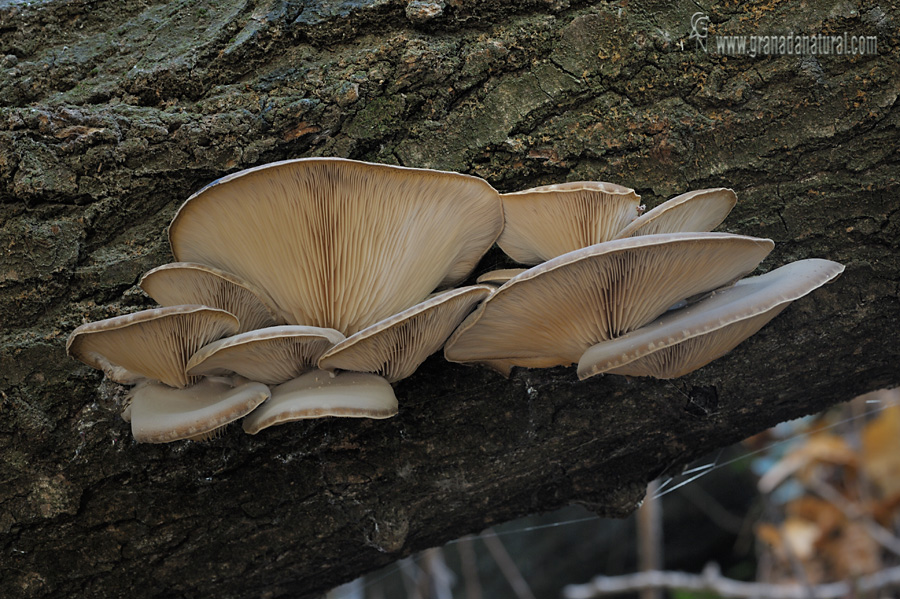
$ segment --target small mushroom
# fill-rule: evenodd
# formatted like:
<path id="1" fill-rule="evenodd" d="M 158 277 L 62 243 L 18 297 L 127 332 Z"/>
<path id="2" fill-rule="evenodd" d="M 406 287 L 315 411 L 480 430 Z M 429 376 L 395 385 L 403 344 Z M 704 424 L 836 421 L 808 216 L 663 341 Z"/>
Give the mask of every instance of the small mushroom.
<path id="1" fill-rule="evenodd" d="M 771 240 L 719 233 L 677 233 L 665 235 L 644 236 L 602 243 L 565 254 L 524 272 L 502 286 L 473 312 L 449 338 L 443 353 L 450 362 L 482 362 L 507 374 L 511 366 L 544 367 L 573 364 L 592 345 L 624 334 L 653 320 L 679 300 L 723 286 L 752 271 L 774 246 Z"/>
<path id="2" fill-rule="evenodd" d="M 438 287 L 462 281 L 499 236 L 504 222 L 499 194 L 484 180 L 461 174 L 366 163 L 334 158 L 312 158 L 279 162 L 229 175 L 200 190 L 182 205 L 169 228 L 170 245 L 177 260 L 201 263 L 232 272 L 271 296 L 282 322 L 336 329 L 348 336 L 419 302 Z"/>
<path id="3" fill-rule="evenodd" d="M 245 423 L 245 430 L 255 433 L 266 427 L 295 420 L 328 416 L 387 418 L 397 412 L 397 401 L 389 384 L 411 375 L 428 356 L 439 350 L 450 334 L 476 304 L 492 292 L 493 288 L 484 284 L 441 292 L 415 306 L 365 329 L 327 349 L 318 360 L 318 370 L 303 374 L 273 389 L 273 398 L 258 409 L 263 415 L 254 414 Z M 369 389 L 374 395 L 370 402 L 365 401 L 362 396 Z M 345 383 L 351 387 L 345 391 L 340 389 Z"/>
<path id="4" fill-rule="evenodd" d="M 619 231 L 639 215 L 639 197 L 633 189 L 610 183 L 582 181 L 543 186 L 513 193 L 501 194 L 504 212 L 505 226 L 497 243 L 504 252 L 518 262 L 525 264 L 536 264 L 575 250 L 613 239 Z"/>
<path id="5" fill-rule="evenodd" d="M 249 283 L 230 273 L 206 265 L 191 263 L 172 263 L 160 266 L 149 271 L 142 277 L 139 285 L 148 295 L 163 306 L 198 304 L 218 308 L 234 314 L 240 322 L 240 332 L 277 325 L 276 309 L 269 307 L 273 302 L 266 298 L 265 292 L 254 287 Z"/>
<path id="6" fill-rule="evenodd" d="M 302 419 L 319 418 L 328 416 L 357 417 L 379 419 L 391 417 L 397 413 L 397 401 L 390 384 L 382 376 L 357 372 L 345 372 L 334 375 L 316 369 L 272 389 L 271 397 L 243 420 L 243 430 L 249 434 L 255 434 L 266 427 Z"/>
<path id="7" fill-rule="evenodd" d="M 649 376 L 666 379 L 679 377 L 701 367 L 723 355 L 760 329 L 791 303 L 837 277 L 845 269 L 841 264 L 827 260 L 809 259 L 792 263 L 762 275 L 741 280 L 731 286 L 715 292 L 705 299 L 682 309 L 670 311 L 655 321 L 623 336 L 596 344 L 585 351 L 578 364 L 578 375 L 581 380 L 605 372 L 635 376 Z"/>
<path id="8" fill-rule="evenodd" d="M 736 194 L 730 189 L 720 188 L 690 191 L 670 199 L 635 219 L 616 234 L 613 238 L 621 239 L 639 235 L 645 235 L 684 232 L 701 232 L 710 231 L 723 222 L 736 203 Z"/>
<path id="9" fill-rule="evenodd" d="M 185 305 L 151 309 L 81 325 L 69 336 L 66 353 L 90 366 L 104 371 L 111 380 L 131 385 L 142 378 L 157 380 L 172 387 L 185 388 L 199 379 L 186 373 L 186 361 L 201 347 L 224 336 L 236 333 L 239 326 L 238 319 L 226 311 L 199 305 Z"/>
<path id="10" fill-rule="evenodd" d="M 451 333 L 472 310 L 474 306 L 492 293 L 494 288 L 486 285 L 475 285 L 446 291 L 369 327 L 339 343 L 324 353 L 318 363 L 319 368 L 326 371 L 345 370 L 375 373 L 385 377 L 389 382 L 395 382 L 411 375 L 426 358 L 441 348 Z"/>
<path id="11" fill-rule="evenodd" d="M 271 385 L 284 383 L 315 367 L 321 355 L 335 344 L 345 340 L 344 335 L 333 329 L 296 325 L 285 325 L 254 330 L 221 339 L 203 347 L 189 359 L 186 372 L 193 375 L 221 375 L 236 373 L 255 381 Z"/>
<path id="12" fill-rule="evenodd" d="M 269 387 L 257 382 L 245 382 L 236 384 L 233 380 L 225 377 L 211 378 L 204 377 L 201 381 L 188 388 L 177 389 L 148 380 L 139 383 L 131 393 L 130 418 L 132 433 L 136 441 L 147 443 L 162 443 L 185 439 L 199 441 L 214 438 L 228 424 L 248 414 L 270 396 Z"/>

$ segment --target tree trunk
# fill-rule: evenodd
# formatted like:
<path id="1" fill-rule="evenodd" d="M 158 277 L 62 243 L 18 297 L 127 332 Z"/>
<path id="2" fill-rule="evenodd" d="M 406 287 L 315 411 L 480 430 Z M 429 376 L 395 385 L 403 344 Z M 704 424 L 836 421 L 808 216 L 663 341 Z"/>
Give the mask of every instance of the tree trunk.
<path id="1" fill-rule="evenodd" d="M 693 4 L 490 0 L 171 0 L 0 0 L 0 452 L 0 597 L 308 597 L 410 553 L 524 514 L 581 502 L 599 514 L 621 516 L 634 510 L 650 480 L 780 421 L 815 412 L 865 391 L 900 383 L 898 335 L 898 143 L 900 72 L 897 8 L 871 2 L 719 3 L 709 7 L 708 54 L 690 36 Z M 777 243 L 763 270 L 811 256 L 846 263 L 844 276 L 799 302 L 725 358 L 673 383 L 605 375 L 579 383 L 573 368 L 516 371 L 508 380 L 486 369 L 449 364 L 437 354 L 396 387 L 401 413 L 388 421 L 329 419 L 280 426 L 251 438 L 232 425 L 223 438 L 207 443 L 136 445 L 119 415 L 125 390 L 65 356 L 65 338 L 77 325 L 153 304 L 134 285 L 144 271 L 171 260 L 164 229 L 183 199 L 222 174 L 275 160 L 327 155 L 472 173 L 505 192 L 563 180 L 609 180 L 637 188 L 649 205 L 686 190 L 727 185 L 740 195 L 725 231 L 772 238 Z M 878 35 L 878 56 L 726 56 L 713 52 L 716 35 L 769 33 Z M 494 251 L 480 272 L 504 260 Z"/>

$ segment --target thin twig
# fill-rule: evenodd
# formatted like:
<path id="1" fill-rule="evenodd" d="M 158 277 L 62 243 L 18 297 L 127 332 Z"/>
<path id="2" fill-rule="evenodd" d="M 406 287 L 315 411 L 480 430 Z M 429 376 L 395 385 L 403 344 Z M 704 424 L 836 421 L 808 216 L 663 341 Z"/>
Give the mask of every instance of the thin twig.
<path id="1" fill-rule="evenodd" d="M 810 587 L 796 583 L 776 584 L 737 581 L 722 576 L 717 564 L 709 564 L 701 575 L 676 572 L 653 571 L 613 577 L 597 576 L 589 583 L 581 585 L 569 585 L 563 588 L 562 594 L 565 599 L 592 599 L 608 595 L 640 591 L 645 588 L 678 589 L 696 592 L 708 591 L 725 598 L 746 599 L 754 597 L 765 597 L 769 599 L 804 599 L 809 596 Z M 853 582 L 839 582 L 816 585 L 811 588 L 819 599 L 840 599 L 844 597 L 900 586 L 900 566 L 898 566 L 860 577 Z"/>
<path id="2" fill-rule="evenodd" d="M 471 535 L 459 539 L 457 546 L 460 559 L 466 599 L 482 599 L 482 589 L 479 580 L 478 571 L 474 546 Z"/>
<path id="3" fill-rule="evenodd" d="M 406 593 L 406 599 L 424 599 L 419 591 L 419 582 L 424 574 L 412 558 L 408 557 L 397 562 L 402 575 L 402 578 Z"/>
<path id="4" fill-rule="evenodd" d="M 518 599 L 536 599 L 515 563 L 509 555 L 499 538 L 494 534 L 486 534 L 482 539 L 504 576 L 511 586 L 515 594 Z"/>
<path id="5" fill-rule="evenodd" d="M 643 502 L 637 513 L 638 545 L 638 554 L 639 570 L 644 571 L 657 571 L 663 567 L 663 527 L 661 499 L 655 497 L 659 488 L 659 482 L 655 480 L 648 484 L 647 491 Z M 662 599 L 662 591 L 657 588 L 647 588 L 641 590 L 640 599 Z"/>
<path id="6" fill-rule="evenodd" d="M 455 581 L 455 576 L 452 570 L 447 566 L 443 549 L 439 547 L 426 549 L 425 556 L 427 565 L 428 581 L 427 592 L 426 596 L 432 599 L 452 599 L 453 595 L 452 587 Z"/>

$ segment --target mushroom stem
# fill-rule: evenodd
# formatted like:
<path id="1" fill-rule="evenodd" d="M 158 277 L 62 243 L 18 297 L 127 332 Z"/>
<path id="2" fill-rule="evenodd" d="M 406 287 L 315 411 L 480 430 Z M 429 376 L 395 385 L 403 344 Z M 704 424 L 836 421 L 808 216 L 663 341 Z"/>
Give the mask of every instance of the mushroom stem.
<path id="1" fill-rule="evenodd" d="M 396 415 L 398 408 L 397 399 L 390 384 L 382 377 L 374 374 L 357 372 L 342 372 L 336 375 L 319 370 L 314 370 L 273 388 L 271 398 L 243 420 L 243 430 L 249 434 L 254 434 L 267 427 L 297 420 L 331 416 L 382 419 Z"/>

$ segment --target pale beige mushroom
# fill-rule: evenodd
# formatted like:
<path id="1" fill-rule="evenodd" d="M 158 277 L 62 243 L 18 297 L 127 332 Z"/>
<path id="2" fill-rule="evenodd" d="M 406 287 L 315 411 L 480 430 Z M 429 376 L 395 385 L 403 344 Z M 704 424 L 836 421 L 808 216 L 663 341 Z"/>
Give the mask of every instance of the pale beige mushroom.
<path id="1" fill-rule="evenodd" d="M 621 239 L 639 235 L 661 234 L 681 232 L 701 232 L 710 231 L 723 222 L 736 203 L 736 195 L 731 189 L 721 188 L 715 188 L 690 191 L 670 199 L 635 219 L 616 234 L 613 238 Z"/>
<path id="2" fill-rule="evenodd" d="M 198 304 L 225 310 L 235 315 L 240 323 L 240 332 L 277 325 L 275 309 L 270 307 L 273 302 L 267 298 L 265 292 L 234 275 L 223 270 L 200 264 L 183 262 L 162 265 L 147 272 L 142 278 L 139 285 L 150 297 L 163 306 Z"/>
<path id="3" fill-rule="evenodd" d="M 66 353 L 90 366 L 104 371 L 111 380 L 132 384 L 143 378 L 154 379 L 172 387 L 183 388 L 195 383 L 198 379 L 185 373 L 188 358 L 203 346 L 219 338 L 236 333 L 239 326 L 238 319 L 226 311 L 198 305 L 186 305 L 152 309 L 81 325 L 69 336 Z"/>
<path id="4" fill-rule="evenodd" d="M 477 285 L 442 292 L 402 312 L 377 323 L 338 343 L 323 353 L 318 361 L 319 370 L 304 374 L 273 389 L 272 399 L 264 404 L 245 421 L 245 430 L 255 433 L 266 427 L 295 420 L 328 416 L 386 418 L 397 412 L 397 402 L 389 383 L 410 376 L 428 356 L 439 350 L 449 335 L 476 304 L 492 293 L 493 287 Z M 373 395 L 369 401 L 364 398 L 363 394 L 370 391 Z"/>
<path id="5" fill-rule="evenodd" d="M 339 343 L 324 353 L 318 363 L 319 368 L 326 371 L 345 370 L 375 373 L 385 377 L 389 382 L 395 382 L 411 375 L 426 358 L 441 348 L 449 335 L 472 310 L 474 306 L 492 293 L 493 288 L 486 285 L 476 285 L 446 291 L 404 311 L 367 328 Z"/>
<path id="6" fill-rule="evenodd" d="M 504 252 L 518 262 L 525 264 L 536 264 L 575 250 L 613 239 L 619 231 L 638 216 L 640 197 L 632 189 L 611 183 L 583 181 L 543 186 L 513 193 L 502 194 L 505 223 L 503 231 L 497 243 Z"/>
<path id="7" fill-rule="evenodd" d="M 233 273 L 268 293 L 285 323 L 337 329 L 347 336 L 421 301 L 436 288 L 463 280 L 498 237 L 503 225 L 502 206 L 496 191 L 482 179 L 460 174 L 365 163 L 333 158 L 310 158 L 271 164 L 226 176 L 190 197 L 177 212 L 168 232 L 175 259 L 210 265 Z"/>
<path id="8" fill-rule="evenodd" d="M 344 335 L 333 329 L 296 325 L 284 325 L 254 330 L 221 339 L 203 347 L 191 357 L 187 365 L 188 373 L 194 375 L 221 375 L 236 373 L 255 381 L 271 385 L 284 383 L 315 367 L 320 356 L 335 344 L 345 340 Z"/>
<path id="9" fill-rule="evenodd" d="M 679 377 L 703 366 L 728 352 L 765 325 L 791 303 L 837 277 L 845 269 L 841 264 L 827 260 L 809 259 L 792 263 L 762 275 L 741 280 L 731 286 L 715 292 L 705 299 L 685 308 L 671 311 L 647 325 L 620 337 L 599 343 L 586 350 L 577 365 L 580 380 L 605 372 L 635 376 L 649 376 L 666 379 Z"/>
<path id="10" fill-rule="evenodd" d="M 576 363 L 586 349 L 599 342 L 622 335 L 651 321 L 679 300 L 720 287 L 752 271 L 774 246 L 771 240 L 718 233 L 677 233 L 666 235 L 644 236 L 608 242 L 571 252 L 525 271 L 502 286 L 465 320 L 447 342 L 444 352 L 448 361 L 484 363 L 507 374 L 511 366 L 546 367 Z"/>
<path id="11" fill-rule="evenodd" d="M 353 417 L 379 419 L 391 417 L 397 413 L 398 405 L 391 385 L 381 376 L 357 372 L 345 372 L 334 375 L 315 369 L 272 389 L 271 398 L 262 404 L 243 420 L 243 430 L 252 435 L 267 427 L 303 419 L 319 418 L 328 416 Z"/>
<path id="12" fill-rule="evenodd" d="M 147 443 L 162 443 L 185 439 L 198 441 L 211 439 L 218 435 L 226 425 L 248 414 L 270 396 L 268 386 L 257 382 L 236 382 L 227 377 L 204 378 L 200 382 L 181 390 L 147 380 L 140 383 L 132 390 L 129 414 L 133 435 L 136 441 Z"/>

